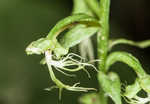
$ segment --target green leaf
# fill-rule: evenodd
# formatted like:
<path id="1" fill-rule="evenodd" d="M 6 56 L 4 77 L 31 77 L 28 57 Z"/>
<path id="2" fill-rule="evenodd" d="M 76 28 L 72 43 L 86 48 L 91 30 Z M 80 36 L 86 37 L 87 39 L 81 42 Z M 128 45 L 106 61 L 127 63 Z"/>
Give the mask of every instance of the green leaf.
<path id="1" fill-rule="evenodd" d="M 134 72 L 135 71 L 139 78 L 144 77 L 146 74 L 139 61 L 135 57 L 130 54 L 126 52 L 115 52 L 111 53 L 108 57 L 106 61 L 106 70 L 108 70 L 110 66 L 119 61 L 120 62 L 122 62 L 126 64 L 132 68 L 133 68 Z"/>
<path id="2" fill-rule="evenodd" d="M 117 74 L 113 72 L 110 72 L 108 75 L 108 76 L 102 72 L 100 71 L 98 75 L 98 79 L 101 86 L 105 93 L 112 98 L 112 99 L 115 103 L 116 104 L 122 104 L 121 101 L 121 95 L 120 92 L 121 94 L 121 89 L 120 80 Z"/>
<path id="3" fill-rule="evenodd" d="M 141 48 L 146 48 L 150 46 L 150 40 L 140 41 L 142 42 L 136 42 L 134 41 L 121 38 L 122 39 L 111 40 L 109 44 L 109 49 L 113 49 L 111 48 L 114 47 L 116 45 L 121 44 L 125 44 L 138 47 Z"/>
<path id="4" fill-rule="evenodd" d="M 60 33 L 64 30 L 74 25 L 79 24 L 84 24 L 88 25 L 92 26 L 90 25 L 95 26 L 99 26 L 99 22 L 94 18 L 88 15 L 84 14 L 74 14 L 74 15 L 67 17 L 64 19 L 60 21 L 52 28 L 47 37 L 49 39 L 55 41 L 57 36 L 60 34 L 58 33 Z"/>
<path id="5" fill-rule="evenodd" d="M 72 47 L 81 42 L 81 41 L 86 39 L 95 34 L 99 29 L 98 27 L 90 27 L 92 26 L 87 27 L 86 25 L 77 25 L 64 35 L 60 41 L 60 43 L 63 47 L 68 48 Z"/>

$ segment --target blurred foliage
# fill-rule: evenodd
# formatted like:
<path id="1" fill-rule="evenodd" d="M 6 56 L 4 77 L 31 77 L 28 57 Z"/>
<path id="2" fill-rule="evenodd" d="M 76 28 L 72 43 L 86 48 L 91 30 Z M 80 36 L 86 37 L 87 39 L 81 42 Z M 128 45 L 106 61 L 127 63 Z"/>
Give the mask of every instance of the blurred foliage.
<path id="1" fill-rule="evenodd" d="M 0 0 L 0 62 L 0 104 L 77 104 L 77 97 L 82 93 L 70 92 L 65 92 L 64 90 L 62 101 L 58 101 L 58 96 L 55 90 L 49 92 L 42 90 L 47 87 L 53 84 L 49 79 L 49 76 L 47 68 L 42 66 L 38 63 L 41 57 L 35 56 L 28 57 L 24 51 L 26 47 L 33 39 L 37 39 L 43 36 L 46 36 L 52 26 L 54 26 L 57 21 L 71 14 L 72 6 L 72 0 Z M 149 3 L 144 0 L 140 3 L 135 0 L 128 0 L 122 1 L 118 0 L 112 1 L 111 18 L 111 37 L 128 37 L 137 40 L 148 38 L 150 38 L 150 32 L 148 26 L 150 14 L 148 14 L 149 9 L 148 5 Z M 142 63 L 144 68 L 147 69 L 150 67 L 149 63 L 148 48 L 146 51 L 140 50 L 136 48 L 124 46 L 117 46 L 114 50 L 120 49 L 125 50 L 132 53 L 139 58 Z M 92 79 L 88 79 L 85 73 L 80 72 L 77 78 L 73 79 L 69 79 L 59 73 L 55 73 L 61 78 L 63 77 L 66 82 L 70 82 L 73 80 L 79 81 L 80 78 L 84 86 L 93 87 L 98 88 L 95 73 L 90 70 L 90 73 L 92 73 Z M 127 80 L 130 84 L 133 80 L 133 72 L 129 70 L 130 68 L 123 64 L 120 63 L 113 65 L 112 69 L 118 72 L 123 81 Z M 127 79 L 124 79 L 126 75 L 131 76 Z M 144 17 L 140 17 L 141 14 Z M 131 35 L 125 35 L 127 34 L 133 34 Z M 150 72 L 149 70 L 146 71 Z"/>

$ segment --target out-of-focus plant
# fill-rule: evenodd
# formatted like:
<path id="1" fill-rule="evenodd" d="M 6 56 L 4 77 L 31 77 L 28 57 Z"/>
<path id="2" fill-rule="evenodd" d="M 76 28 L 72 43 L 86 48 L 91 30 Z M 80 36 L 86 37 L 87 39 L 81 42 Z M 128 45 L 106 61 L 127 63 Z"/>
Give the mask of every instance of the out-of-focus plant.
<path id="1" fill-rule="evenodd" d="M 135 42 L 131 40 L 123 39 L 109 39 L 109 20 L 110 0 L 74 0 L 74 5 L 72 15 L 65 18 L 59 21 L 50 31 L 47 36 L 32 42 L 26 49 L 26 53 L 29 55 L 35 54 L 40 55 L 44 54 L 44 58 L 42 59 L 40 63 L 48 66 L 50 77 L 55 84 L 56 85 L 45 89 L 49 91 L 54 88 L 59 88 L 59 98 L 61 98 L 61 94 L 63 89 L 74 91 L 82 91 L 86 92 L 89 90 L 97 90 L 94 88 L 78 87 L 79 83 L 75 83 L 74 85 L 69 85 L 65 84 L 58 79 L 56 77 L 53 71 L 55 69 L 65 75 L 70 77 L 74 77 L 76 75 L 65 73 L 68 72 L 76 72 L 81 70 L 85 71 L 90 78 L 90 75 L 86 69 L 86 67 L 90 67 L 98 72 L 98 78 L 100 90 L 98 94 L 97 92 L 84 95 L 79 99 L 80 103 L 85 104 L 108 104 L 108 96 L 113 100 L 115 104 L 122 104 L 121 97 L 125 99 L 127 103 L 134 104 L 147 104 L 150 100 L 150 76 L 145 72 L 140 63 L 136 58 L 129 53 L 120 51 L 114 52 L 111 53 L 111 49 L 116 45 L 121 44 L 126 44 L 134 46 L 141 48 L 145 48 L 150 46 L 150 40 L 139 42 Z M 122 62 L 128 65 L 134 70 L 137 75 L 135 82 L 131 85 L 125 86 L 123 91 L 121 91 L 121 84 L 119 76 L 117 73 L 109 71 L 109 69 L 115 62 Z M 91 35 L 97 35 L 97 50 L 98 58 L 94 61 L 94 52 L 91 39 Z M 79 44 L 80 48 L 81 56 L 73 53 L 69 53 L 69 49 Z M 137 95 L 142 90 L 147 93 L 147 97 L 143 98 Z M 93 64 L 89 63 L 93 60 L 94 62 L 99 61 L 98 69 Z M 67 29 L 68 30 L 64 35 L 58 38 L 61 32 Z M 90 61 L 88 62 L 85 59 L 89 57 Z"/>

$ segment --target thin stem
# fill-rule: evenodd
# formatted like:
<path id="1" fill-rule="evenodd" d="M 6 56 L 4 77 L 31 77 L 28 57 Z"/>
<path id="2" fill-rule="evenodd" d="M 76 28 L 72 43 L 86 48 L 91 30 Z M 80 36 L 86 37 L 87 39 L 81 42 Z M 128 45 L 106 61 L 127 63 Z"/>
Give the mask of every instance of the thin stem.
<path id="1" fill-rule="evenodd" d="M 108 47 L 109 41 L 108 43 L 109 33 L 109 14 L 110 4 L 110 0 L 100 0 L 100 26 L 101 24 L 100 31 L 99 30 L 97 38 L 98 40 L 98 51 L 97 49 L 98 53 L 97 51 L 98 55 L 98 59 L 102 60 L 99 63 L 99 70 L 104 71 L 102 72 L 106 72 L 105 65 L 106 60 L 108 51 Z M 107 96 L 106 98 L 105 93 L 102 89 L 101 87 L 101 90 L 99 94 L 100 96 L 100 100 L 102 104 L 107 104 Z"/>
<path id="2" fill-rule="evenodd" d="M 101 25 L 100 30 L 98 34 L 98 38 L 97 36 L 98 42 L 98 58 L 102 60 L 101 61 L 99 64 L 99 69 L 104 72 L 106 72 L 105 65 L 105 61 L 107 57 L 108 47 L 108 45 L 109 41 L 108 43 L 109 33 L 109 14 L 110 0 L 100 0 L 100 16 L 101 14 L 100 23 Z"/>

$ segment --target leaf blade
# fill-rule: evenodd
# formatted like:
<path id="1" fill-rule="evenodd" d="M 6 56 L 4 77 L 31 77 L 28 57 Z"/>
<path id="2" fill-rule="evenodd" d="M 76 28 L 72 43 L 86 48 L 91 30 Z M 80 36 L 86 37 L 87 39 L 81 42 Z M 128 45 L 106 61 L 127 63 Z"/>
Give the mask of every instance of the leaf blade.
<path id="1" fill-rule="evenodd" d="M 60 42 L 63 47 L 68 48 L 72 47 L 79 43 L 83 40 L 88 38 L 97 32 L 99 29 L 98 27 L 87 27 L 84 25 L 78 25 L 73 28 L 68 32 L 67 32 L 61 40 Z"/>

